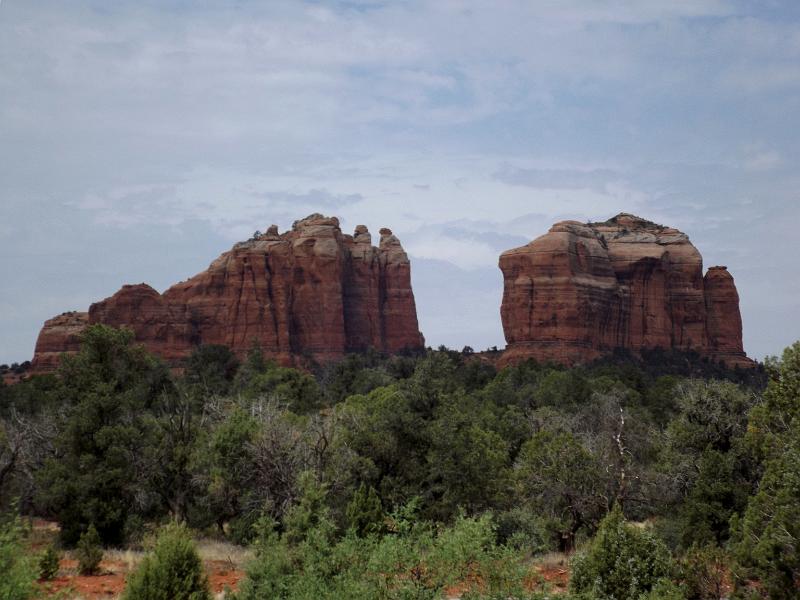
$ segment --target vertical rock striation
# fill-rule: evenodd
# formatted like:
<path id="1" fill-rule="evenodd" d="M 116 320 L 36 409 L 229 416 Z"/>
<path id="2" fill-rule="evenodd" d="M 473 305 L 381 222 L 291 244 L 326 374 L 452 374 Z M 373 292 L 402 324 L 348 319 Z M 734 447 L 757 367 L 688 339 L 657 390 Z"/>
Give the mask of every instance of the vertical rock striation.
<path id="1" fill-rule="evenodd" d="M 606 222 L 585 224 L 574 221 L 557 222 L 547 233 L 525 246 L 501 254 L 499 265 L 504 277 L 504 292 L 501 314 L 508 347 L 503 362 L 514 362 L 528 357 L 567 363 L 586 362 L 620 347 L 635 352 L 652 348 L 691 350 L 732 365 L 751 366 L 742 348 L 742 331 L 737 292 L 732 278 L 724 267 L 712 267 L 703 278 L 702 256 L 684 234 L 675 229 L 660 226 L 632 215 L 623 213 Z"/>
<path id="2" fill-rule="evenodd" d="M 58 354 L 77 350 L 76 335 L 88 322 L 132 328 L 138 341 L 170 363 L 176 364 L 200 344 L 225 344 L 240 356 L 257 343 L 266 354 L 287 363 L 299 356 L 322 361 L 336 360 L 346 353 L 374 349 L 391 353 L 424 347 L 424 339 L 419 331 L 410 275 L 410 263 L 397 238 L 388 230 L 381 230 L 380 247 L 374 247 L 367 227 L 359 225 L 352 236 L 341 233 L 338 219 L 315 214 L 294 223 L 292 230 L 279 235 L 276 225 L 249 241 L 241 242 L 215 260 L 207 270 L 160 293 L 146 284 L 126 285 L 114 295 L 91 306 L 82 324 L 66 328 L 58 317 L 47 322 L 39 337 L 33 367 L 41 370 L 54 367 Z"/>

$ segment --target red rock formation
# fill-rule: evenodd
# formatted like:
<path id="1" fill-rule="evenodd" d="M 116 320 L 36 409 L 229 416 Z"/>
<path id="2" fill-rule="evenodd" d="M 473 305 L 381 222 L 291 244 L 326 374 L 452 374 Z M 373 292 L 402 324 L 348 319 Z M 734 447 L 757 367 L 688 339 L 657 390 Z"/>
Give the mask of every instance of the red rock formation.
<path id="1" fill-rule="evenodd" d="M 740 364 L 746 356 L 742 345 L 742 322 L 739 307 L 739 297 L 733 278 L 724 266 L 714 266 L 709 269 L 704 278 L 705 296 L 709 342 L 717 357 L 729 363 Z"/>
<path id="2" fill-rule="evenodd" d="M 685 234 L 624 213 L 604 223 L 583 224 L 573 221 L 558 222 L 549 231 L 526 246 L 507 251 L 499 259 L 505 282 L 501 316 L 508 346 L 502 362 L 507 363 L 529 358 L 571 363 L 588 361 L 620 347 L 636 352 L 649 348 L 692 350 L 729 364 L 752 365 L 743 352 L 738 297 L 732 278 L 724 268 L 711 268 L 704 280 L 702 272 L 702 257 Z"/>
<path id="3" fill-rule="evenodd" d="M 46 371 L 55 369 L 58 365 L 60 355 L 65 352 L 70 353 L 76 352 L 79 348 L 79 336 L 88 323 L 88 312 L 67 312 L 46 321 L 37 339 L 32 365 L 33 371 Z"/>
<path id="4" fill-rule="evenodd" d="M 381 230 L 380 248 L 373 247 L 367 227 L 359 224 L 353 236 L 342 234 L 337 219 L 316 214 L 294 223 L 292 230 L 280 235 L 275 225 L 256 238 L 238 244 L 215 260 L 207 270 L 160 293 L 145 284 L 127 285 L 111 297 L 92 305 L 78 332 L 87 322 L 129 327 L 148 349 L 175 365 L 200 344 L 225 344 L 240 356 L 257 343 L 266 354 L 287 362 L 300 355 L 327 362 L 341 357 L 346 353 L 373 348 L 391 353 L 424 347 L 424 339 L 419 331 L 414 296 L 411 288 L 409 260 L 396 237 L 388 230 Z M 44 325 L 34 359 L 39 368 L 52 368 L 59 353 L 77 350 L 73 337 L 67 344 L 57 317 Z"/>

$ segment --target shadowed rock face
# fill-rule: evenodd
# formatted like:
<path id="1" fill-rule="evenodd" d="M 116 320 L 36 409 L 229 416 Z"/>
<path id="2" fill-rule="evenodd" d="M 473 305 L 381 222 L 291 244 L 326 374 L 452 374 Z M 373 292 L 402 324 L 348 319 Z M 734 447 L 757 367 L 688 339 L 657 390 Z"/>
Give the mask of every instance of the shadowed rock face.
<path id="1" fill-rule="evenodd" d="M 712 267 L 703 278 L 702 257 L 684 233 L 623 213 L 604 223 L 585 224 L 574 221 L 557 223 L 544 235 L 523 247 L 510 250 L 501 255 L 499 264 L 504 276 L 504 292 L 501 315 L 508 346 L 502 362 L 508 363 L 530 358 L 568 363 L 585 362 L 621 347 L 635 352 L 648 348 L 692 350 L 732 365 L 751 366 L 742 348 L 742 331 L 738 295 L 732 278 L 724 267 Z"/>
<path id="2" fill-rule="evenodd" d="M 257 343 L 266 354 L 289 364 L 295 356 L 309 356 L 321 362 L 338 359 L 346 353 L 373 348 L 391 353 L 424 347 L 424 339 L 419 331 L 410 275 L 410 263 L 397 238 L 388 229 L 381 230 L 380 247 L 373 247 L 367 227 L 359 225 L 352 237 L 341 233 L 338 219 L 315 214 L 294 223 L 291 231 L 281 234 L 274 225 L 264 234 L 236 245 L 213 262 L 207 270 L 160 293 L 146 284 L 126 285 L 114 295 L 91 306 L 82 323 L 66 326 L 58 317 L 47 322 L 39 337 L 34 358 L 35 370 L 55 367 L 59 353 L 77 351 L 77 335 L 88 322 L 132 328 L 138 341 L 170 363 L 176 364 L 200 344 L 225 344 L 241 356 Z"/>

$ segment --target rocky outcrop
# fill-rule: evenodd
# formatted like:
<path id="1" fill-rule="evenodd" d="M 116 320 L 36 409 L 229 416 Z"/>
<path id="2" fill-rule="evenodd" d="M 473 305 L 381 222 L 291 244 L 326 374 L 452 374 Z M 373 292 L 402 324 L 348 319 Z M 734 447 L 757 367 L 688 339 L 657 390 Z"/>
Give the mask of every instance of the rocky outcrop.
<path id="1" fill-rule="evenodd" d="M 61 353 L 73 353 L 79 351 L 80 341 L 79 336 L 89 321 L 87 312 L 67 312 L 46 321 L 37 339 L 32 365 L 33 371 L 47 371 L 55 369 L 58 365 Z"/>
<path id="2" fill-rule="evenodd" d="M 707 314 L 707 328 L 710 346 L 716 357 L 729 363 L 738 364 L 745 355 L 742 342 L 742 322 L 739 307 L 739 296 L 732 276 L 725 266 L 710 267 L 704 278 L 705 302 Z"/>
<path id="3" fill-rule="evenodd" d="M 585 224 L 573 220 L 557 223 L 544 235 L 523 247 L 507 251 L 501 255 L 499 265 L 504 277 L 504 292 L 501 315 L 508 346 L 502 362 L 514 362 L 527 358 L 572 363 L 588 361 L 619 348 L 635 352 L 651 348 L 693 350 L 731 365 L 751 366 L 742 348 L 742 332 L 738 298 L 733 279 L 724 267 L 712 267 L 704 278 L 701 255 L 682 232 L 623 213 L 606 222 Z"/>
<path id="4" fill-rule="evenodd" d="M 241 356 L 256 343 L 266 354 L 287 363 L 300 356 L 324 362 L 341 358 L 346 353 L 375 349 L 391 353 L 424 347 L 424 339 L 419 331 L 410 275 L 410 262 L 398 239 L 387 229 L 381 230 L 380 247 L 374 247 L 367 227 L 359 225 L 352 236 L 341 233 L 338 219 L 315 214 L 294 223 L 292 230 L 279 235 L 277 225 L 245 242 L 241 242 L 215 260 L 207 270 L 160 293 L 146 284 L 126 285 L 114 295 L 91 306 L 83 324 L 98 323 L 131 328 L 139 342 L 172 364 L 177 364 L 199 344 L 224 344 Z M 59 317 L 44 325 L 34 360 L 41 367 L 52 367 L 59 353 L 77 350 L 74 339 L 62 336 L 54 323 Z M 72 335 L 83 328 L 75 326 Z"/>

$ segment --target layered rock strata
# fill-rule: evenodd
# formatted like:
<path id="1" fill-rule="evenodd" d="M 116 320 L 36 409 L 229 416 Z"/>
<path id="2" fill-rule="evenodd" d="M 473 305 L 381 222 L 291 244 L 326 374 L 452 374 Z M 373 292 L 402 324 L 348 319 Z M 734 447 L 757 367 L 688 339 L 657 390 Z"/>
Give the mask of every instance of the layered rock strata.
<path id="1" fill-rule="evenodd" d="M 702 257 L 686 235 L 676 229 L 660 226 L 632 215 L 623 213 L 604 223 L 559 222 L 549 232 L 525 246 L 504 252 L 498 263 L 505 279 L 501 316 L 508 346 L 502 362 L 508 363 L 530 358 L 568 363 L 587 362 L 619 348 L 636 352 L 654 348 L 692 350 L 730 365 L 751 366 L 742 346 L 742 330 L 738 296 L 733 279 L 724 267 L 711 267 L 704 278 Z"/>
<path id="2" fill-rule="evenodd" d="M 221 255 L 203 272 L 160 293 L 146 284 L 126 285 L 111 297 L 92 305 L 87 313 L 66 323 L 62 315 L 47 322 L 39 335 L 34 358 L 34 369 L 53 368 L 60 353 L 77 350 L 77 334 L 87 324 L 100 323 L 133 329 L 137 340 L 171 364 L 178 364 L 199 344 L 224 344 L 242 356 L 256 343 L 265 354 L 287 363 L 300 356 L 323 362 L 341 358 L 344 354 L 372 348 L 390 353 L 423 348 L 425 341 L 419 330 L 410 276 L 410 262 L 397 237 L 389 229 L 381 229 L 379 247 L 374 247 L 367 227 L 359 225 L 352 236 L 341 233 L 338 219 L 315 214 L 294 223 L 291 231 L 280 234 L 275 226 Z"/>
<path id="3" fill-rule="evenodd" d="M 32 366 L 34 370 L 43 371 L 53 370 L 57 367 L 62 353 L 73 353 L 78 351 L 80 346 L 80 334 L 89 323 L 89 315 L 85 312 L 67 312 L 46 321 L 38 337 Z"/>

